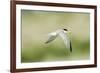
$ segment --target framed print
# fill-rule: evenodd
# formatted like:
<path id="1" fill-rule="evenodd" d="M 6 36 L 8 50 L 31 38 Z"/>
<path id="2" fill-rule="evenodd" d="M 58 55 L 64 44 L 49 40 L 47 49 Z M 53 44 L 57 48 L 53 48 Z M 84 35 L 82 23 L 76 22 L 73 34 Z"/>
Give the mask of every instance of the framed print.
<path id="1" fill-rule="evenodd" d="M 13 1 L 15 0 L 11 1 L 11 47 L 11 72 L 19 72 L 36 71 L 53 70 L 66 69 L 85 68 L 96 67 L 97 65 L 97 7 L 93 5 L 83 5 L 73 4 L 53 3 L 42 2 L 24 1 Z"/>

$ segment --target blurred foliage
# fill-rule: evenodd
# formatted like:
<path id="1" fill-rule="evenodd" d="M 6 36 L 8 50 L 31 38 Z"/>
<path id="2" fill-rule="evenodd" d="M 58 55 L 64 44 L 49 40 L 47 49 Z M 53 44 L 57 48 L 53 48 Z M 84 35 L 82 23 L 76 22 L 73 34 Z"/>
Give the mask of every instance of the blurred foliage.
<path id="1" fill-rule="evenodd" d="M 22 10 L 21 12 L 21 16 L 22 22 L 21 20 L 22 26 L 22 41 L 21 58 L 21 62 L 27 63 L 28 62 L 36 62 L 49 61 L 53 61 L 76 60 L 82 60 L 89 59 L 90 53 L 90 22 L 90 15 L 89 13 L 67 12 L 58 12 L 42 11 L 26 10 Z M 62 29 L 63 28 L 67 28 L 71 33 L 67 35 L 70 37 L 72 44 L 73 51 L 71 52 L 65 47 L 64 43 L 60 37 L 59 37 L 50 43 L 46 44 L 44 42 L 48 39 L 47 34 L 58 29 Z"/>

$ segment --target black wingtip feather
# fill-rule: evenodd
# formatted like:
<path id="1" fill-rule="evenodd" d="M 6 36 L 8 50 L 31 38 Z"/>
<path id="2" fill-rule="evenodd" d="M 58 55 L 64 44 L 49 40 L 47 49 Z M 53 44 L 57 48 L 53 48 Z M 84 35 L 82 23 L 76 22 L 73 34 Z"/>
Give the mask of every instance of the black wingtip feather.
<path id="1" fill-rule="evenodd" d="M 70 41 L 70 52 L 72 52 L 72 46 Z"/>

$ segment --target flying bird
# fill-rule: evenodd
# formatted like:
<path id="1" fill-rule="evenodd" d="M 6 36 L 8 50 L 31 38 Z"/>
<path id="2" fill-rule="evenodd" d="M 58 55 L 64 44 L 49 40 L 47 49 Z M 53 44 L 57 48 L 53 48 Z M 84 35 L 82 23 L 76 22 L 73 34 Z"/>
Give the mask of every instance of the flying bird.
<path id="1" fill-rule="evenodd" d="M 56 32 L 52 32 L 48 34 L 49 36 L 48 40 L 45 42 L 46 44 L 51 42 L 57 38 L 59 35 L 61 37 L 64 42 L 64 43 L 66 47 L 66 48 L 70 49 L 70 52 L 72 52 L 72 47 L 71 42 L 67 34 L 68 34 L 68 30 L 66 29 L 60 29 L 58 30 L 54 31 Z"/>

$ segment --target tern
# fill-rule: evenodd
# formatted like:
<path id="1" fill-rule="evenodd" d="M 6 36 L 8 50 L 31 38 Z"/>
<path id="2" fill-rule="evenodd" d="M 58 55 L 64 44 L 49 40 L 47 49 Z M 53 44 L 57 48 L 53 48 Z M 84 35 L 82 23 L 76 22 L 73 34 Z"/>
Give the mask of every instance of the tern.
<path id="1" fill-rule="evenodd" d="M 61 37 L 64 42 L 66 48 L 68 48 L 71 53 L 72 51 L 72 47 L 71 42 L 67 34 L 68 32 L 68 30 L 66 29 L 61 29 L 57 30 L 54 32 L 49 33 L 48 35 L 49 37 L 47 41 L 45 42 L 46 44 L 51 42 L 57 38 L 59 35 Z"/>

